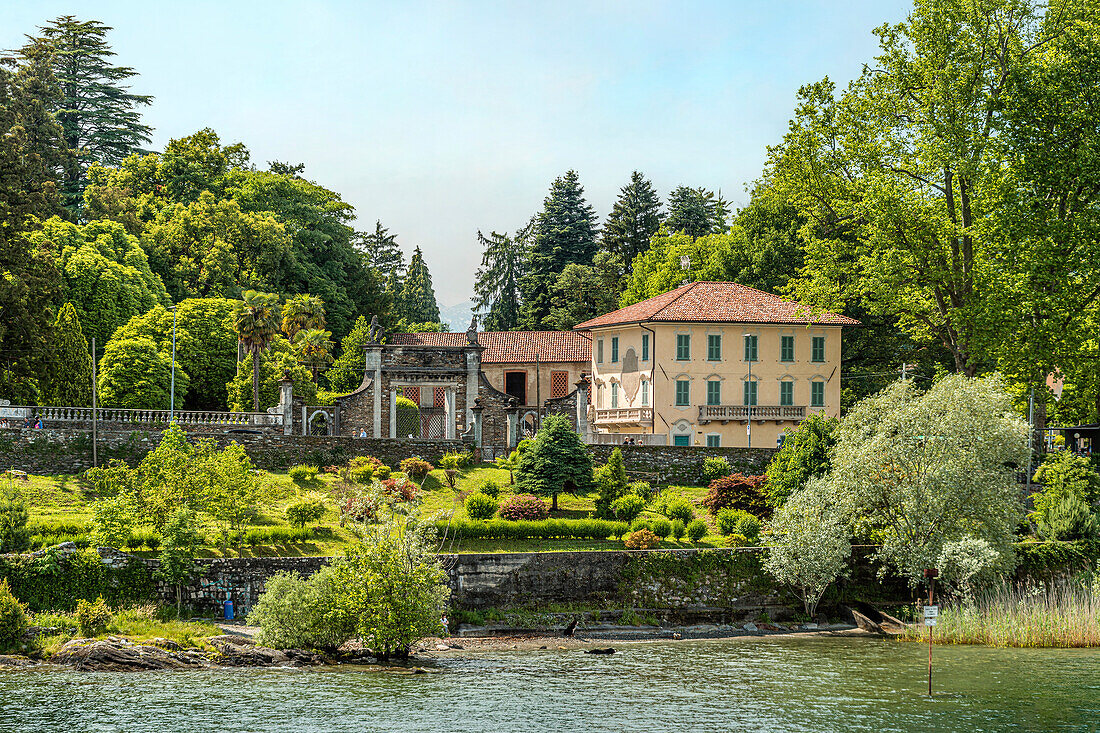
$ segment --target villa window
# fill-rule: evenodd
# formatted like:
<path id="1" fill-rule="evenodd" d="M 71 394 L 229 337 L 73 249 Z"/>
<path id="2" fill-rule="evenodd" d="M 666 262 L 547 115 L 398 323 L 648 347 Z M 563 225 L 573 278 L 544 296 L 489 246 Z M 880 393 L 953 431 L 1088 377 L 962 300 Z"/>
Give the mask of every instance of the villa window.
<path id="1" fill-rule="evenodd" d="M 792 362 L 795 360 L 794 351 L 794 336 L 788 335 L 781 336 L 781 361 L 786 362 Z"/>
<path id="2" fill-rule="evenodd" d="M 780 381 L 780 406 L 793 406 L 793 391 L 794 383 L 791 381 Z"/>
<path id="3" fill-rule="evenodd" d="M 707 383 L 707 405 L 712 406 L 721 405 L 721 381 L 717 380 L 709 380 Z"/>
<path id="4" fill-rule="evenodd" d="M 686 334 L 677 334 L 676 359 L 682 361 L 690 360 L 690 335 Z"/>
<path id="5" fill-rule="evenodd" d="M 812 355 L 811 360 L 814 362 L 825 362 L 825 336 L 814 336 L 812 339 Z"/>
<path id="6" fill-rule="evenodd" d="M 708 361 L 721 361 L 721 335 L 712 334 L 708 336 Z"/>
<path id="7" fill-rule="evenodd" d="M 816 407 L 820 408 L 825 406 L 825 383 L 822 381 L 815 381 L 811 383 L 811 407 Z"/>
<path id="8" fill-rule="evenodd" d="M 675 406 L 688 406 L 690 398 L 690 384 L 689 380 L 677 380 L 675 388 Z"/>
<path id="9" fill-rule="evenodd" d="M 758 360 L 758 337 L 755 335 L 745 335 L 744 339 L 745 349 L 745 353 L 744 360 L 747 362 L 754 362 Z"/>
<path id="10" fill-rule="evenodd" d="M 612 337 L 611 342 L 611 362 L 616 364 L 619 360 L 619 337 Z"/>
<path id="11" fill-rule="evenodd" d="M 604 359 L 604 339 L 598 339 L 597 342 L 597 359 L 596 359 L 598 363 L 603 363 Z"/>
<path id="12" fill-rule="evenodd" d="M 757 405 L 757 381 L 745 381 L 743 391 L 743 404 L 747 406 L 753 406 Z"/>
<path id="13" fill-rule="evenodd" d="M 641 383 L 641 404 L 644 406 L 649 406 L 649 382 L 643 380 Z"/>
<path id="14" fill-rule="evenodd" d="M 649 360 L 649 334 L 643 334 L 641 344 L 641 361 L 645 362 Z"/>
<path id="15" fill-rule="evenodd" d="M 619 384 L 614 382 L 611 385 L 611 408 L 618 408 L 619 404 Z"/>
<path id="16" fill-rule="evenodd" d="M 706 443 L 707 447 L 716 448 L 721 446 L 721 436 L 718 434 L 708 434 L 706 437 Z"/>

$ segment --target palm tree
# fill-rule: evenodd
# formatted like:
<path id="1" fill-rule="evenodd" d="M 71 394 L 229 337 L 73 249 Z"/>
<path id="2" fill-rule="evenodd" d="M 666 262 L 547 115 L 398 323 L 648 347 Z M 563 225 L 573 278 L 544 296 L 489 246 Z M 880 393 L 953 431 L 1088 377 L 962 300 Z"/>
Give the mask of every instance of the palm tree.
<path id="1" fill-rule="evenodd" d="M 248 290 L 243 294 L 243 300 L 236 304 L 234 324 L 239 340 L 253 356 L 253 411 L 259 412 L 260 355 L 263 350 L 267 349 L 278 333 L 279 316 L 278 297 L 274 294 Z"/>
<path id="2" fill-rule="evenodd" d="M 316 382 L 320 366 L 333 362 L 332 351 L 334 345 L 331 339 L 331 331 L 313 328 L 299 331 L 294 344 L 294 349 L 297 354 L 299 362 L 307 366 L 312 372 L 314 380 Z"/>
<path id="3" fill-rule="evenodd" d="M 282 309 L 282 329 L 290 341 L 294 342 L 298 332 L 311 329 L 322 329 L 325 324 L 325 315 L 324 301 L 319 297 L 306 294 L 299 294 L 288 299 Z"/>

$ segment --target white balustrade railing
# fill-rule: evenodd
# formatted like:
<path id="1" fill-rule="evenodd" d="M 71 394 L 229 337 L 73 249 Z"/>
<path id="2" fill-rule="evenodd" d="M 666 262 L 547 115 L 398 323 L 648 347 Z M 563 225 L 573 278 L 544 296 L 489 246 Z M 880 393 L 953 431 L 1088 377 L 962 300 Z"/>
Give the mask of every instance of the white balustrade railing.
<path id="1" fill-rule="evenodd" d="M 663 446 L 668 444 L 668 436 L 663 433 L 654 434 L 644 433 L 594 433 L 589 436 L 588 443 L 598 445 L 623 445 L 625 441 L 629 440 L 638 445 Z"/>
<path id="2" fill-rule="evenodd" d="M 652 408 L 644 407 L 646 408 L 623 408 L 597 409 L 595 413 L 595 420 L 596 424 L 652 423 L 653 418 L 652 413 Z"/>
<path id="3" fill-rule="evenodd" d="M 805 420 L 807 407 L 803 406 L 786 406 L 764 405 L 755 406 L 735 405 L 701 405 L 699 409 L 699 422 L 739 420 Z"/>
<path id="4" fill-rule="evenodd" d="M 233 412 L 227 411 L 179 411 L 121 408 L 96 408 L 97 422 L 139 424 L 167 424 L 172 420 L 181 425 L 194 426 L 207 425 L 253 427 L 273 427 L 283 425 L 283 415 L 276 413 Z M 75 422 L 91 422 L 93 418 L 93 408 L 38 406 L 40 407 L 10 408 L 27 410 L 27 414 L 48 424 Z"/>

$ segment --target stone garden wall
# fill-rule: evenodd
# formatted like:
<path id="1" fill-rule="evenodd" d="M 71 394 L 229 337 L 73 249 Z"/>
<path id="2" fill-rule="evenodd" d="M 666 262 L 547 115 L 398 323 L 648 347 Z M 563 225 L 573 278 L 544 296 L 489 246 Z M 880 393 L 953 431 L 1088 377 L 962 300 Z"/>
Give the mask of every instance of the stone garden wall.
<path id="1" fill-rule="evenodd" d="M 725 456 L 733 471 L 753 475 L 761 475 L 777 450 L 772 448 L 749 448 L 721 447 L 715 448 L 692 446 L 635 446 L 590 445 L 589 449 L 594 465 L 605 463 L 613 450 L 617 447 L 621 449 L 625 468 L 631 480 L 646 480 L 652 483 L 695 484 L 699 483 L 704 459 Z"/>

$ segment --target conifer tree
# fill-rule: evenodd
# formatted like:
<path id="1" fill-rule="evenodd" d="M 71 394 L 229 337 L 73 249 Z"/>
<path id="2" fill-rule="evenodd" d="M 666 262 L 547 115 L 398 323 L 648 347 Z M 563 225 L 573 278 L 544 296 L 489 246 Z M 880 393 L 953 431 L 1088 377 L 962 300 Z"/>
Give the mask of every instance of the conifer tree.
<path id="1" fill-rule="evenodd" d="M 396 234 L 393 234 L 377 220 L 374 232 L 358 232 L 356 236 L 357 245 L 363 252 L 367 259 L 368 266 L 378 272 L 391 292 L 399 291 L 406 269 L 402 252 L 396 242 Z"/>
<path id="2" fill-rule="evenodd" d="M 494 231 L 487 238 L 478 230 L 478 240 L 484 249 L 481 268 L 477 271 L 474 288 L 474 310 L 483 316 L 484 329 L 494 331 L 513 330 L 519 327 L 521 301 L 520 284 L 527 253 L 522 237 L 529 225 L 514 238 Z"/>
<path id="3" fill-rule="evenodd" d="M 0 61 L 0 393 L 10 399 L 28 403 L 39 397 L 35 382 L 40 373 L 49 326 L 53 318 L 52 306 L 61 286 L 61 275 L 51 253 L 30 245 L 25 237 L 34 217 L 44 220 L 59 212 L 59 174 L 70 159 L 60 126 L 47 108 L 61 94 L 45 57 L 36 54 L 17 67 L 10 61 Z"/>
<path id="4" fill-rule="evenodd" d="M 401 304 L 401 315 L 405 321 L 410 322 L 422 323 L 426 322 L 435 323 L 440 322 L 441 318 L 432 283 L 431 276 L 419 247 L 416 247 L 412 256 L 402 291 Z"/>
<path id="5" fill-rule="evenodd" d="M 43 402 L 50 405 L 83 407 L 91 405 L 91 386 L 92 374 L 91 357 L 87 342 L 82 332 L 77 311 L 72 303 L 65 303 L 58 314 L 52 333 L 50 354 L 46 362 L 42 382 Z"/>
<path id="6" fill-rule="evenodd" d="M 629 184 L 623 187 L 603 230 L 603 249 L 620 256 L 628 272 L 635 257 L 649 248 L 651 237 L 658 232 L 661 222 L 661 202 L 650 181 L 640 171 L 633 171 Z"/>
<path id="7" fill-rule="evenodd" d="M 693 238 L 726 231 L 729 214 L 729 205 L 721 196 L 703 188 L 692 188 L 681 185 L 670 194 L 668 202 L 668 214 L 664 224 L 671 233 L 685 233 Z"/>
<path id="8" fill-rule="evenodd" d="M 150 104 L 153 97 L 131 93 L 126 81 L 138 74 L 132 67 L 113 65 L 109 60 L 115 55 L 105 37 L 112 28 L 96 20 L 81 21 L 70 15 L 59 17 L 40 27 L 38 37 L 28 36 L 28 42 L 19 52 L 26 59 L 45 52 L 51 56 L 53 70 L 63 93 L 54 110 L 63 128 L 67 146 L 77 154 L 79 165 L 67 168 L 64 184 L 65 205 L 74 215 L 81 205 L 87 167 L 93 162 L 115 166 L 150 140 L 151 128 L 142 123 L 137 107 Z"/>
<path id="9" fill-rule="evenodd" d="M 596 214 L 592 206 L 587 203 L 576 172 L 571 170 L 554 181 L 540 213 L 526 273 L 523 280 L 523 323 L 526 328 L 534 330 L 551 328 L 551 287 L 568 264 L 590 265 L 597 250 Z"/>
<path id="10" fill-rule="evenodd" d="M 545 419 L 530 448 L 521 454 L 515 474 L 515 481 L 520 490 L 540 496 L 552 496 L 552 508 L 556 511 L 558 494 L 562 492 L 577 493 L 589 493 L 594 487 L 593 474 L 590 455 L 579 435 L 572 427 L 567 417 L 563 415 L 550 415 Z"/>

